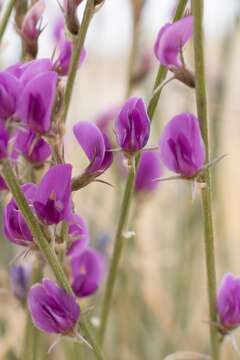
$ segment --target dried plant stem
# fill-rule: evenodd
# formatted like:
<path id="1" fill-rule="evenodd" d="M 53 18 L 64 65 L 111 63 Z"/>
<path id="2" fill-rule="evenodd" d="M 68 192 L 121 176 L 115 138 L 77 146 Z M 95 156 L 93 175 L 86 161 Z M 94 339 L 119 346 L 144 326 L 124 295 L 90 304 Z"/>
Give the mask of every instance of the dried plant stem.
<path id="1" fill-rule="evenodd" d="M 17 202 L 18 206 L 21 211 L 34 238 L 34 240 L 45 257 L 47 262 L 51 268 L 60 286 L 64 288 L 69 294 L 72 290 L 65 273 L 53 249 L 47 240 L 38 222 L 28 204 L 25 199 L 23 192 L 21 190 L 20 185 L 12 167 L 11 163 L 6 159 L 2 165 L 2 174 L 10 191 Z M 103 357 L 99 350 L 95 340 L 89 330 L 85 322 L 81 321 L 81 327 L 86 335 L 89 342 L 94 350 L 97 359 L 103 360 Z"/>
<path id="2" fill-rule="evenodd" d="M 99 340 L 100 345 L 103 345 L 109 314 L 111 306 L 114 287 L 116 281 L 119 263 L 122 253 L 125 239 L 124 238 L 123 233 L 126 227 L 128 220 L 128 216 L 131 204 L 135 180 L 136 169 L 133 169 L 129 173 L 125 189 L 122 203 L 120 213 L 120 215 L 114 242 L 114 247 L 108 275 L 103 301 L 100 317 Z M 158 102 L 160 96 L 160 92 L 154 97 L 152 98 L 149 104 L 148 109 L 148 113 L 151 121 L 152 121 Z M 167 74 L 167 69 L 161 65 L 154 85 L 154 90 L 159 87 L 161 83 L 165 78 Z M 188 0 L 180 0 L 179 3 L 174 20 L 175 21 L 182 17 L 187 1 Z M 138 166 L 140 159 L 140 154 L 136 158 L 136 168 Z"/>
<path id="3" fill-rule="evenodd" d="M 84 43 L 89 26 L 94 13 L 95 6 L 94 5 L 94 0 L 88 0 L 85 9 L 83 16 L 82 22 L 78 34 L 73 38 L 72 42 L 73 46 L 73 50 L 70 68 L 67 81 L 64 98 L 64 102 L 63 117 L 62 122 L 65 123 L 67 118 L 69 108 L 72 96 L 73 90 L 74 85 L 77 73 L 79 63 L 79 59 L 81 52 L 83 49 Z"/>
<path id="4" fill-rule="evenodd" d="M 216 303 L 216 278 L 215 261 L 214 238 L 211 196 L 211 182 L 209 170 L 208 168 L 203 175 L 203 181 L 206 185 L 202 187 L 202 199 L 204 223 L 205 243 L 205 251 L 207 272 L 208 284 L 209 311 L 210 315 L 210 323 L 211 351 L 213 360 L 219 360 L 219 346 L 217 326 L 213 325 L 217 322 Z M 196 96 L 198 117 L 200 121 L 201 129 L 203 138 L 206 148 L 206 162 L 209 163 L 209 144 L 208 129 L 207 106 L 204 61 L 203 36 L 203 0 L 192 0 L 192 7 L 194 19 L 194 52 L 195 62 L 196 84 Z"/>
<path id="5" fill-rule="evenodd" d="M 0 44 L 2 39 L 8 24 L 11 14 L 16 2 L 16 0 L 9 0 L 9 2 L 6 8 L 5 12 L 4 12 L 0 22 Z"/>

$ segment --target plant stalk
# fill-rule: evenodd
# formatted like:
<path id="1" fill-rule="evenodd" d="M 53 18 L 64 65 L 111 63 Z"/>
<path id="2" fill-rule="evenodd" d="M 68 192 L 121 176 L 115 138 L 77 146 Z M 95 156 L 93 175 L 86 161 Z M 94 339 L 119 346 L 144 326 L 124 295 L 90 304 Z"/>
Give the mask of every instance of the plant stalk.
<path id="1" fill-rule="evenodd" d="M 94 0 L 88 0 L 85 8 L 81 25 L 79 31 L 78 35 L 74 36 L 72 41 L 73 51 L 72 55 L 70 68 L 67 81 L 64 98 L 64 105 L 62 123 L 65 123 L 66 121 L 72 96 L 73 90 L 78 68 L 80 55 L 83 49 L 84 43 L 90 23 L 93 16 L 95 7 L 94 4 Z"/>
<path id="2" fill-rule="evenodd" d="M 104 294 L 100 317 L 99 340 L 100 345 L 102 346 L 104 341 L 105 334 L 109 316 L 112 300 L 114 287 L 116 281 L 119 263 L 122 253 L 125 241 L 123 234 L 126 227 L 127 222 L 131 204 L 135 181 L 135 176 L 140 159 L 140 154 L 136 156 L 136 164 L 135 169 L 130 170 L 127 180 L 121 207 L 119 220 L 118 224 L 115 238 L 114 243 L 114 247 Z M 148 113 L 151 121 L 152 121 L 160 96 L 160 92 L 156 96 L 151 98 L 148 108 Z M 167 68 L 160 66 L 154 86 L 153 92 L 163 82 L 166 77 L 167 73 Z M 187 3 L 187 0 L 180 0 L 174 19 L 175 22 L 182 17 L 185 7 Z"/>
<path id="3" fill-rule="evenodd" d="M 210 317 L 210 328 L 211 350 L 213 360 L 218 360 L 220 355 L 219 350 L 218 331 L 215 325 L 217 321 L 216 302 L 216 279 L 215 260 L 214 237 L 213 223 L 211 193 L 211 182 L 209 169 L 206 169 L 202 179 L 204 184 L 202 187 L 202 201 L 204 225 L 205 247 L 206 266 L 207 270 L 208 290 L 209 311 Z M 194 51 L 195 65 L 196 87 L 196 92 L 197 112 L 200 123 L 202 135 L 206 149 L 206 163 L 209 163 L 209 143 L 208 128 L 207 105 L 204 58 L 203 37 L 203 0 L 192 0 L 192 8 L 194 19 Z"/>
<path id="4" fill-rule="evenodd" d="M 8 24 L 11 14 L 16 2 L 16 0 L 9 0 L 9 2 L 6 8 L 5 12 L 4 12 L 0 22 L 0 44 Z"/>

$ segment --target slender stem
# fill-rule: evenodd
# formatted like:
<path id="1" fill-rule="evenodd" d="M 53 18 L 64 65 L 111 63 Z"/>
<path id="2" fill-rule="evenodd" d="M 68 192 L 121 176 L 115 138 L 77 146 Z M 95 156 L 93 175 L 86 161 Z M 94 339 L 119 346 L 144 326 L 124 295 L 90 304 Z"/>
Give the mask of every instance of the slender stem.
<path id="1" fill-rule="evenodd" d="M 100 345 L 103 345 L 104 338 L 106 330 L 111 305 L 114 287 L 116 281 L 119 263 L 122 253 L 124 245 L 124 240 L 123 232 L 126 226 L 132 198 L 135 180 L 136 170 L 140 160 L 140 154 L 136 156 L 136 164 L 135 169 L 132 169 L 129 173 L 125 189 L 122 203 L 121 207 L 119 220 L 115 237 L 113 253 L 110 265 L 103 301 L 100 317 L 99 340 Z M 151 99 L 148 108 L 148 113 L 151 121 L 152 121 L 160 96 L 160 92 L 156 96 Z M 153 91 L 158 87 L 165 78 L 167 74 L 167 68 L 160 66 L 154 86 Z M 179 3 L 174 20 L 175 21 L 179 19 L 182 15 L 186 6 L 187 0 L 180 0 Z"/>
<path id="2" fill-rule="evenodd" d="M 74 85 L 77 73 L 79 63 L 79 59 L 81 52 L 83 49 L 84 43 L 89 26 L 95 9 L 94 4 L 94 0 L 88 0 L 84 12 L 82 21 L 79 32 L 77 36 L 73 38 L 73 50 L 70 68 L 67 81 L 64 99 L 64 106 L 63 117 L 62 122 L 65 123 L 67 116 L 72 96 L 73 90 Z"/>
<path id="3" fill-rule="evenodd" d="M 214 238 L 211 195 L 211 182 L 209 170 L 208 168 L 202 178 L 206 185 L 202 189 L 202 199 L 204 223 L 205 243 L 205 250 L 208 285 L 209 312 L 210 314 L 210 331 L 212 356 L 213 360 L 219 360 L 219 348 L 218 333 L 215 324 L 217 320 L 216 305 L 216 278 L 215 261 Z M 196 97 L 198 117 L 200 121 L 201 129 L 203 138 L 206 148 L 206 162 L 209 163 L 209 142 L 208 129 L 207 104 L 205 78 L 204 53 L 203 44 L 203 0 L 192 0 L 192 7 L 194 19 L 194 52 L 195 62 L 196 84 Z"/>
<path id="4" fill-rule="evenodd" d="M 51 268 L 60 286 L 64 288 L 67 292 L 71 293 L 72 290 L 65 273 L 53 249 L 46 239 L 38 222 L 28 204 L 21 189 L 12 167 L 9 161 L 6 159 L 2 165 L 2 173 L 8 187 L 16 201 L 18 206 L 22 213 L 33 236 L 35 241 L 39 248 L 45 256 L 47 262 Z M 103 358 L 99 351 L 98 347 L 96 346 L 96 342 L 91 333 L 89 333 L 88 328 L 84 325 L 84 321 L 81 321 L 81 327 L 86 334 L 87 338 L 94 350 L 96 358 L 100 360 L 103 360 Z"/>
<path id="5" fill-rule="evenodd" d="M 3 15 L 0 22 L 0 44 L 4 34 L 7 27 L 8 22 L 11 15 L 11 14 L 16 2 L 16 0 L 9 0 L 9 2 Z"/>
<path id="6" fill-rule="evenodd" d="M 151 98 L 148 108 L 148 113 L 150 118 L 153 119 L 157 106 L 161 92 L 161 91 Z M 154 90 L 159 87 L 161 83 L 165 80 L 168 71 L 167 68 L 161 65 L 159 68 L 157 76 L 155 82 L 154 86 Z M 174 17 L 173 22 L 175 22 L 180 19 L 183 15 L 186 5 L 188 0 L 180 0 Z"/>

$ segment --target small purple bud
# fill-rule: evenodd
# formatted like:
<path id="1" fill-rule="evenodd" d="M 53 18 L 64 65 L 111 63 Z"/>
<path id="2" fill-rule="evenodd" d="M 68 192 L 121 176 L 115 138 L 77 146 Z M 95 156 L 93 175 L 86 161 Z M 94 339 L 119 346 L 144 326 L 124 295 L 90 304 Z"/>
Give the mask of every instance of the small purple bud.
<path id="1" fill-rule="evenodd" d="M 194 177 L 202 167 L 205 160 L 205 148 L 201 133 L 198 119 L 192 113 L 183 113 L 174 117 L 166 126 L 160 140 L 160 146 L 161 158 L 165 166 L 169 169 L 185 177 Z"/>
<path id="2" fill-rule="evenodd" d="M 67 222 L 69 227 L 68 230 L 70 241 L 70 247 L 68 248 L 67 255 L 71 256 L 72 254 L 76 254 L 77 251 L 81 251 L 88 245 L 89 239 L 89 234 L 88 227 L 84 219 L 79 216 L 80 215 L 72 214 L 68 220 Z"/>
<path id="3" fill-rule="evenodd" d="M 9 135 L 7 130 L 3 122 L 0 119 L 0 161 L 6 157 L 7 157 L 8 153 L 8 147 Z"/>
<path id="4" fill-rule="evenodd" d="M 62 76 L 66 76 L 68 73 L 71 61 L 72 55 L 72 42 L 66 38 L 64 31 L 62 31 L 59 42 L 59 55 L 54 64 L 54 68 L 57 73 Z M 85 58 L 86 54 L 86 53 L 85 49 L 83 49 L 80 55 L 79 62 L 79 67 L 83 62 Z"/>
<path id="5" fill-rule="evenodd" d="M 117 141 L 119 145 L 125 153 L 129 154 L 133 154 L 144 148 L 149 138 L 150 132 L 150 121 L 146 109 L 146 107 L 142 99 L 134 97 L 128 100 L 122 108 L 115 123 L 115 129 Z"/>
<path id="6" fill-rule="evenodd" d="M 76 251 L 71 253 L 71 261 L 72 279 L 73 277 L 72 286 L 73 290 L 76 296 L 80 297 L 84 297 L 89 296 L 96 292 L 99 287 L 101 281 L 104 274 L 105 268 L 105 262 L 103 257 L 98 251 L 88 247 L 79 252 L 79 249 L 76 249 Z"/>
<path id="7" fill-rule="evenodd" d="M 12 75 L 8 72 L 6 71 L 0 73 L 0 119 L 2 120 L 6 120 L 12 116 L 13 116 L 16 110 L 17 102 L 20 95 L 22 91 L 22 86 L 20 82 Z"/>
<path id="8" fill-rule="evenodd" d="M 25 41 L 27 49 L 32 56 L 35 57 L 37 53 L 38 45 L 38 39 L 42 31 L 39 25 L 39 22 L 42 17 L 43 13 L 45 9 L 45 1 L 43 0 L 38 0 L 30 9 L 27 13 L 23 21 L 22 27 L 21 30 L 21 34 L 23 38 Z"/>
<path id="9" fill-rule="evenodd" d="M 217 308 L 219 319 L 220 325 L 223 331 L 227 332 L 234 329 L 240 325 L 240 277 L 235 277 L 230 273 L 226 273 L 221 283 L 218 291 L 217 300 Z"/>
<path id="10" fill-rule="evenodd" d="M 27 84 L 24 88 L 23 92 L 19 99 L 16 113 L 19 118 L 28 125 L 30 129 L 37 133 L 44 134 L 50 130 L 51 126 L 51 121 L 52 109 L 54 104 L 56 92 L 57 78 L 57 73 L 50 71 L 41 74 L 35 77 L 30 81 Z"/>
<path id="11" fill-rule="evenodd" d="M 14 145 L 14 153 L 16 153 L 16 157 L 20 154 L 21 154 L 31 163 L 36 164 L 40 164 L 47 160 L 47 159 L 51 154 L 51 146 L 43 139 L 30 130 L 24 130 L 17 133 Z"/>
<path id="12" fill-rule="evenodd" d="M 178 68 L 184 66 L 181 62 L 180 56 L 180 52 L 183 47 L 186 43 L 192 36 L 193 30 L 193 16 L 187 16 L 182 19 L 175 22 L 171 24 L 171 23 L 166 24 L 160 31 L 158 35 L 157 40 L 155 44 L 154 51 L 157 58 L 161 64 L 167 67 L 171 67 L 172 66 Z"/>
<path id="13" fill-rule="evenodd" d="M 67 293 L 54 282 L 48 279 L 43 279 L 42 283 L 34 285 L 30 290 L 28 294 L 28 306 L 34 325 L 40 330 L 44 332 L 51 333 L 64 334 L 62 335 L 72 334 L 80 316 L 80 308 L 76 301 L 76 298 L 72 295 Z"/>
<path id="14" fill-rule="evenodd" d="M 76 138 L 86 154 L 90 162 L 90 163 L 85 172 L 93 174 L 99 175 L 108 169 L 112 163 L 113 159 L 112 151 L 108 151 L 111 147 L 108 139 L 106 135 L 102 133 L 100 129 L 93 123 L 89 122 L 80 122 L 74 125 L 73 131 Z"/>
<path id="15" fill-rule="evenodd" d="M 25 246 L 31 246 L 33 241 L 33 237 L 22 215 L 14 198 L 13 197 L 4 209 L 3 214 L 3 226 L 5 235 L 7 239 L 14 243 L 18 245 Z M 36 185 L 28 183 L 21 186 L 22 190 L 29 205 L 32 207 L 32 203 L 36 190 Z"/>
<path id="16" fill-rule="evenodd" d="M 141 156 L 139 167 L 138 166 L 135 185 L 135 192 L 150 191 L 154 190 L 158 187 L 159 183 L 159 182 L 153 180 L 159 178 L 162 174 L 162 170 L 159 151 L 145 151 Z"/>
<path id="17" fill-rule="evenodd" d="M 25 301 L 27 297 L 27 293 L 29 289 L 30 285 L 31 275 L 32 270 L 30 266 L 12 266 L 10 269 L 10 280 L 12 291 L 14 295 L 17 299 L 21 301 Z"/>
<path id="18" fill-rule="evenodd" d="M 63 220 L 68 218 L 71 210 L 71 180 L 72 166 L 69 164 L 59 164 L 49 169 L 42 179 L 37 189 L 34 199 L 33 204 L 36 212 L 40 220 L 44 223 L 48 225 L 57 224 Z"/>

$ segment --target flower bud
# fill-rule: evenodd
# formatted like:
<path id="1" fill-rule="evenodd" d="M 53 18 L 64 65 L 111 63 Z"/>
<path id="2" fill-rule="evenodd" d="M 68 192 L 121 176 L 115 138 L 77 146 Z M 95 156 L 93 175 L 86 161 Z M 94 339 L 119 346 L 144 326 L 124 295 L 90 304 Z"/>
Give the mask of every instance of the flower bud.
<path id="1" fill-rule="evenodd" d="M 19 265 L 21 266 L 12 266 L 10 269 L 10 279 L 12 291 L 15 297 L 22 302 L 26 300 L 29 287 L 30 287 L 31 271 L 32 270 L 30 266 L 23 266 Z"/>

